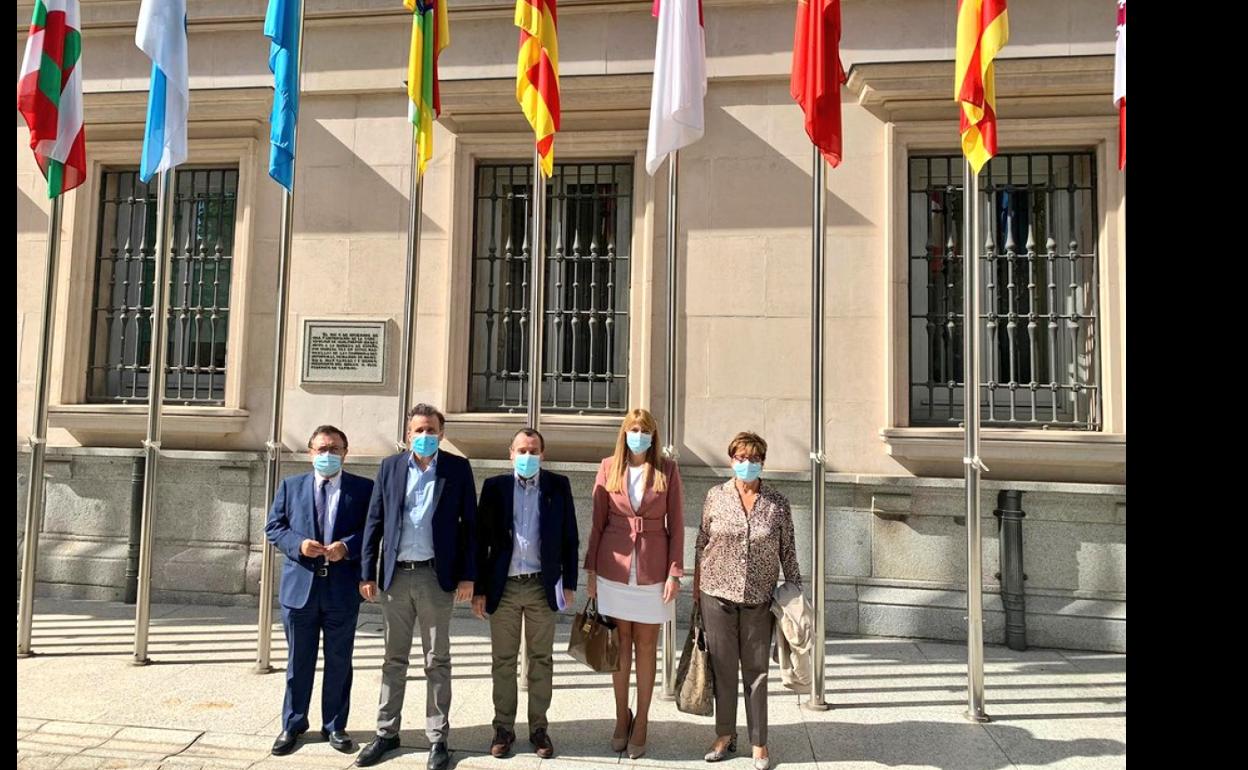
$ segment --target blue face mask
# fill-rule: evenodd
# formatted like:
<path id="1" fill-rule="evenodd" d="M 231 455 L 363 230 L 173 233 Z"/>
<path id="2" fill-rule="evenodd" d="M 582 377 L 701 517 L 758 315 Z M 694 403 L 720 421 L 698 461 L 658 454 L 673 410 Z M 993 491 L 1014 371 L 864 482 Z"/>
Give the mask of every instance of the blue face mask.
<path id="1" fill-rule="evenodd" d="M 746 482 L 752 482 L 759 478 L 762 470 L 762 464 L 750 462 L 737 462 L 733 461 L 732 466 L 736 478 Z"/>
<path id="2" fill-rule="evenodd" d="M 315 470 L 321 475 L 325 477 L 331 477 L 337 474 L 342 468 L 343 462 L 341 457 L 330 452 L 323 452 L 316 455 L 313 459 L 313 465 Z"/>
<path id="3" fill-rule="evenodd" d="M 639 453 L 647 452 L 652 444 L 652 436 L 650 433 L 630 431 L 626 435 L 626 441 L 629 448 L 632 452 Z"/>
<path id="4" fill-rule="evenodd" d="M 540 469 L 541 459 L 540 455 L 532 454 L 517 454 L 513 461 L 513 466 L 517 475 L 525 479 L 529 479 L 535 476 Z"/>
<path id="5" fill-rule="evenodd" d="M 439 444 L 439 437 L 435 434 L 417 434 L 412 437 L 410 444 L 411 451 L 422 458 L 430 457 L 437 452 Z"/>

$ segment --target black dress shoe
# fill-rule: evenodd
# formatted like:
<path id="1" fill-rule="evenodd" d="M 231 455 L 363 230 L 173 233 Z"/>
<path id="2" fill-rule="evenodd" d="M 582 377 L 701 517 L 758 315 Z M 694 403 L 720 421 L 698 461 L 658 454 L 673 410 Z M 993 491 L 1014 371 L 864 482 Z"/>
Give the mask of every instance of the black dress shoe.
<path id="1" fill-rule="evenodd" d="M 390 737 L 377 736 L 358 754 L 354 764 L 358 767 L 366 767 L 376 763 L 388 752 L 399 748 L 400 744 L 398 735 Z"/>
<path id="2" fill-rule="evenodd" d="M 272 747 L 271 752 L 273 755 L 280 756 L 288 754 L 294 749 L 298 738 L 305 730 L 293 731 L 284 730 L 277 737 Z"/>
<path id="3" fill-rule="evenodd" d="M 446 742 L 437 742 L 432 744 L 429 754 L 427 766 L 428 770 L 445 770 L 449 766 L 450 754 Z"/>
<path id="4" fill-rule="evenodd" d="M 536 754 L 543 759 L 551 758 L 554 754 L 554 746 L 547 733 L 546 728 L 536 728 L 530 735 L 530 742 L 533 747 Z"/>
<path id="5" fill-rule="evenodd" d="M 321 734 L 329 743 L 331 747 L 341 752 L 350 752 L 354 746 L 351 738 L 347 732 L 338 730 L 328 731 L 322 728 Z"/>

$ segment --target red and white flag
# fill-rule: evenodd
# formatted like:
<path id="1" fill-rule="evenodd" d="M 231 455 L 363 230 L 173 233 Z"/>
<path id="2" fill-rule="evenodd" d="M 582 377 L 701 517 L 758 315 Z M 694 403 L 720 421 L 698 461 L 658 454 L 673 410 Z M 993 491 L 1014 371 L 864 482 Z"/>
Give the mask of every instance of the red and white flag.
<path id="1" fill-rule="evenodd" d="M 1117 0 L 1117 20 L 1114 88 L 1113 99 L 1119 110 L 1119 169 L 1125 168 L 1126 154 L 1126 138 L 1125 134 L 1126 110 L 1126 0 Z"/>

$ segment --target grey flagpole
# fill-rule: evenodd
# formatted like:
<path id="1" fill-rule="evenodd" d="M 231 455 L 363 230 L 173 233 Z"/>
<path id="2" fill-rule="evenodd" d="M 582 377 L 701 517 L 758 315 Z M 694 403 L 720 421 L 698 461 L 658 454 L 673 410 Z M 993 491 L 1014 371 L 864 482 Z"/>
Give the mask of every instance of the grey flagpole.
<path id="1" fill-rule="evenodd" d="M 540 153 L 534 148 L 534 177 L 532 191 L 532 234 L 530 240 L 530 265 L 529 356 L 529 379 L 527 425 L 535 430 L 540 430 L 543 353 L 545 266 L 545 241 L 544 236 L 546 179 L 542 171 Z M 519 652 L 520 664 L 518 673 L 521 690 L 528 690 L 529 655 L 521 623 L 521 644 Z"/>
<path id="2" fill-rule="evenodd" d="M 979 456 L 979 421 L 978 395 L 979 389 L 978 344 L 978 274 L 979 240 L 981 230 L 978 177 L 967 160 L 964 169 L 964 197 L 963 281 L 964 303 L 963 315 L 964 359 L 964 407 L 966 516 L 968 565 L 967 588 L 967 618 L 968 708 L 965 716 L 972 722 L 990 722 L 984 707 L 982 590 L 982 539 L 980 529 L 980 473 L 986 469 Z"/>
<path id="3" fill-rule="evenodd" d="M 35 417 L 28 440 L 31 450 L 26 506 L 20 589 L 17 656 L 27 657 L 33 654 L 31 645 L 34 595 L 36 578 L 38 538 L 43 519 L 46 481 L 44 477 L 49 386 L 52 345 L 52 328 L 55 311 L 55 291 L 60 250 L 60 236 L 63 192 L 52 198 L 49 218 L 42 314 L 40 333 L 40 353 L 35 392 Z"/>
<path id="4" fill-rule="evenodd" d="M 812 144 L 812 284 L 811 307 L 811 439 L 810 468 L 811 472 L 812 566 L 811 592 L 814 615 L 811 663 L 811 688 L 809 697 L 803 705 L 807 710 L 822 711 L 831 708 L 825 701 L 824 672 L 826 626 L 825 598 L 826 560 L 824 400 L 824 362 L 826 258 L 825 183 L 826 164 L 818 146 Z"/>
<path id="5" fill-rule="evenodd" d="M 159 173 L 157 199 L 158 203 L 153 284 L 154 301 L 151 316 L 151 345 L 149 359 L 147 432 L 143 444 L 146 470 L 141 519 L 133 664 L 144 665 L 151 662 L 147 653 L 150 621 L 151 565 L 158 490 L 158 462 L 161 445 L 161 418 L 166 376 L 169 277 L 167 271 L 169 265 L 174 191 L 176 180 L 174 168 Z"/>
<path id="6" fill-rule="evenodd" d="M 419 169 L 419 147 L 413 136 L 410 170 L 409 207 L 405 282 L 404 317 L 402 333 L 402 354 L 399 383 L 400 397 L 396 445 L 399 451 L 406 450 L 406 413 L 412 404 L 411 387 L 411 369 L 414 361 L 420 243 L 422 228 L 423 188 L 423 175 Z"/>
<path id="7" fill-rule="evenodd" d="M 275 317 L 275 338 L 269 438 L 266 443 L 267 460 L 265 482 L 265 516 L 271 508 L 280 478 L 284 397 L 284 365 L 288 326 L 287 322 L 293 223 L 293 191 L 297 172 L 298 132 L 299 115 L 297 111 L 292 136 L 294 141 L 296 157 L 292 158 L 291 189 L 283 189 L 283 205 L 278 259 L 277 294 L 274 307 Z M 270 663 L 272 642 L 272 609 L 274 589 L 275 549 L 266 539 L 263 543 L 258 603 L 257 654 L 254 669 L 255 673 L 268 673 L 273 670 Z M 299 38 L 296 79 L 301 97 L 306 0 L 300 0 Z"/>
<path id="8" fill-rule="evenodd" d="M 667 238 L 667 281 L 666 335 L 667 333 L 665 422 L 669 443 L 664 449 L 664 455 L 674 461 L 678 460 L 677 366 L 678 270 L 677 266 L 679 209 L 678 204 L 679 164 L 679 151 L 674 151 L 669 154 L 668 164 L 669 172 Z M 667 700 L 675 700 L 675 657 L 676 635 L 674 615 L 663 623 L 662 631 L 663 659 L 663 672 L 661 698 Z"/>

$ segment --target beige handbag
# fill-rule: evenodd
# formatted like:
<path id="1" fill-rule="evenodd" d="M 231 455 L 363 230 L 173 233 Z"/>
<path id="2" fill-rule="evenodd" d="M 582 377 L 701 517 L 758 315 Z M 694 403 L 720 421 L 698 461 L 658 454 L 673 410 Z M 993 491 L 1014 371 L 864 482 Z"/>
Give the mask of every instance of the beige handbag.
<path id="1" fill-rule="evenodd" d="M 679 711 L 695 715 L 710 716 L 714 714 L 714 680 L 699 605 L 695 601 L 691 616 L 689 633 L 685 642 L 676 676 L 676 704 Z"/>

